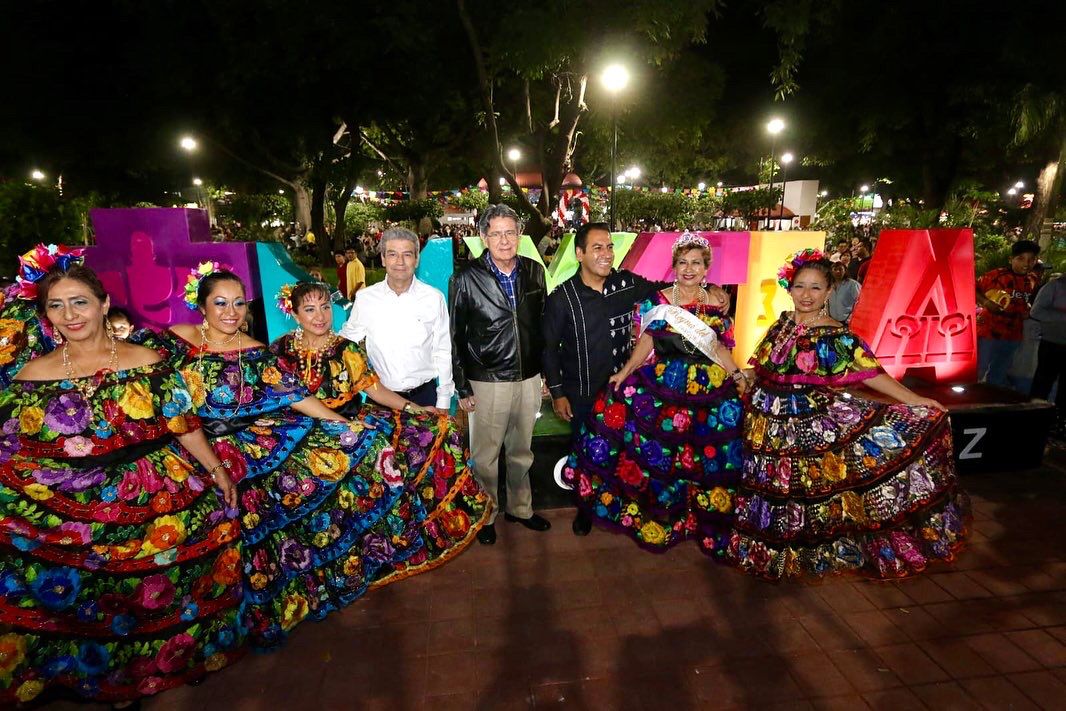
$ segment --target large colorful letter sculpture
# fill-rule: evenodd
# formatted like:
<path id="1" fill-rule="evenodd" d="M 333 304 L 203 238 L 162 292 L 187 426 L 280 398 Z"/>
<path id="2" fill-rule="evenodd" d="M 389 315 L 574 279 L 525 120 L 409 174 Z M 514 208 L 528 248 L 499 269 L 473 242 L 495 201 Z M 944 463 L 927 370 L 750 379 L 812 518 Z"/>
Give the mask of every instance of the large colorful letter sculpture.
<path id="1" fill-rule="evenodd" d="M 418 279 L 438 289 L 446 296 L 448 292 L 448 284 L 454 270 L 453 263 L 454 244 L 452 240 L 447 238 L 429 239 L 421 251 L 416 274 Z"/>
<path id="2" fill-rule="evenodd" d="M 86 250 L 86 264 L 97 272 L 114 305 L 128 309 L 138 325 L 162 328 L 177 323 L 199 323 L 200 314 L 186 307 L 183 298 L 187 275 L 201 262 L 213 260 L 229 265 L 250 289 L 249 300 L 261 296 L 253 243 L 213 243 L 206 212 L 202 210 L 174 208 L 91 209 L 90 214 L 96 237 L 96 245 Z"/>
<path id="3" fill-rule="evenodd" d="M 972 382 L 976 376 L 975 291 L 973 235 L 971 229 L 932 229 L 928 230 L 882 230 L 851 323 L 853 330 L 868 342 L 886 371 L 898 378 L 908 373 L 924 379 L 939 382 Z"/>
<path id="4" fill-rule="evenodd" d="M 805 248 L 823 248 L 826 233 L 819 231 L 781 231 L 777 232 L 751 232 L 745 277 L 738 287 L 734 333 L 736 344 L 733 357 L 738 364 L 744 365 L 767 330 L 776 320 L 782 311 L 791 309 L 793 305 L 787 291 L 777 284 L 777 272 L 790 254 Z"/>

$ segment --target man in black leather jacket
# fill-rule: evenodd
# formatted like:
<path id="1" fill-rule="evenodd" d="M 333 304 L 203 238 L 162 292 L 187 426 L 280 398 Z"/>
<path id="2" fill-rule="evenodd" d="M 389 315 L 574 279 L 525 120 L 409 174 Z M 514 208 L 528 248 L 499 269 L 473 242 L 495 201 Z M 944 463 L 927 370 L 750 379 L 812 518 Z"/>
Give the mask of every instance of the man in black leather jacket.
<path id="1" fill-rule="evenodd" d="M 487 250 L 452 277 L 449 288 L 453 365 L 453 375 L 461 409 L 468 413 L 474 474 L 494 502 L 488 525 L 478 532 L 478 542 L 491 545 L 496 539 L 494 523 L 498 508 L 498 465 L 501 446 L 506 450 L 507 521 L 519 523 L 532 530 L 543 531 L 551 527 L 549 522 L 533 512 L 529 473 L 534 458 L 531 449 L 533 427 L 541 404 L 540 374 L 543 345 L 541 326 L 546 293 L 544 268 L 538 263 L 517 253 L 522 228 L 517 214 L 507 205 L 490 205 L 480 217 L 479 230 Z"/>

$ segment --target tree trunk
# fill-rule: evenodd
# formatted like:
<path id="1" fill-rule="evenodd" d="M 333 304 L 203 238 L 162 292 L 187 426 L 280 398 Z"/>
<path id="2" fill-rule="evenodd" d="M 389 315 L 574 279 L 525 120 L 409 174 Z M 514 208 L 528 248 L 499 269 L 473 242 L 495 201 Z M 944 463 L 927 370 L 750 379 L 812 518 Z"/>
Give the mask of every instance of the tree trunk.
<path id="1" fill-rule="evenodd" d="M 409 156 L 407 178 L 407 184 L 410 201 L 425 200 L 428 196 L 428 181 L 426 165 L 422 157 Z M 420 236 L 429 235 L 432 231 L 432 219 L 426 216 L 419 219 L 416 229 Z"/>
<path id="2" fill-rule="evenodd" d="M 351 199 L 351 190 L 344 186 L 336 198 L 332 201 L 335 217 L 335 225 L 331 241 L 326 242 L 331 246 L 332 251 L 344 251 L 347 240 L 347 227 L 345 218 L 347 207 Z M 320 254 L 327 264 L 330 257 L 329 250 L 322 254 L 320 249 Z"/>
<path id="3" fill-rule="evenodd" d="M 1047 162 L 1042 168 L 1038 176 L 1036 188 L 1032 206 L 1026 224 L 1025 233 L 1028 238 L 1039 242 L 1042 249 L 1049 247 L 1051 240 L 1051 232 L 1042 235 L 1043 224 L 1049 215 L 1054 216 L 1062 186 L 1062 173 L 1061 166 L 1066 163 L 1066 137 L 1064 137 L 1057 157 Z"/>
<path id="4" fill-rule="evenodd" d="M 502 200 L 502 187 L 500 183 L 501 174 L 496 164 L 495 158 L 490 158 L 488 163 L 489 169 L 486 178 L 488 185 L 488 200 L 489 204 L 499 204 Z"/>
<path id="5" fill-rule="evenodd" d="M 326 185 L 325 181 L 314 176 L 311 180 L 311 230 L 315 236 L 316 251 L 321 255 L 323 245 L 329 245 L 329 237 L 326 230 L 325 219 L 325 209 Z"/>
<path id="6" fill-rule="evenodd" d="M 310 194 L 307 185 L 303 182 L 298 180 L 289 184 L 292 188 L 294 192 L 294 210 L 295 214 L 294 218 L 297 225 L 298 232 L 303 233 L 311 228 L 311 213 L 312 211 Z"/>

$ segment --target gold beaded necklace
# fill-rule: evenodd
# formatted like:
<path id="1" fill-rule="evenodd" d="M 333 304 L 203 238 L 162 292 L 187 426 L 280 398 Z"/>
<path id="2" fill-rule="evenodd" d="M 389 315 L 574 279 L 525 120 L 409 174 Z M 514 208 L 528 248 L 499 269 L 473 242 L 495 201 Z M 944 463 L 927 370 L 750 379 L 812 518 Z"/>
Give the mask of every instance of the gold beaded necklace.
<path id="1" fill-rule="evenodd" d="M 294 334 L 294 348 L 298 357 L 304 384 L 311 384 L 312 376 L 320 367 L 324 354 L 334 346 L 341 339 L 335 334 L 329 331 L 323 344 L 316 348 L 305 347 L 304 343 L 306 334 L 301 327 Z"/>
<path id="2" fill-rule="evenodd" d="M 66 378 L 87 400 L 91 400 L 103 381 L 103 377 L 109 372 L 116 372 L 118 363 L 116 338 L 108 332 L 108 337 L 110 342 L 108 363 L 105 367 L 90 375 L 79 378 L 75 378 L 73 361 L 69 353 L 69 341 L 64 341 L 62 349 L 62 362 Z M 95 378 L 100 375 L 99 379 Z"/>
<path id="3" fill-rule="evenodd" d="M 239 414 L 244 385 L 244 375 L 242 359 L 242 331 L 239 329 L 227 339 L 219 341 L 212 341 L 207 336 L 207 327 L 205 323 L 200 326 L 201 343 L 197 361 L 197 367 L 202 377 L 206 375 L 203 368 L 203 357 L 208 345 L 215 346 L 222 346 L 227 345 L 236 339 L 238 382 L 236 388 L 233 416 Z"/>

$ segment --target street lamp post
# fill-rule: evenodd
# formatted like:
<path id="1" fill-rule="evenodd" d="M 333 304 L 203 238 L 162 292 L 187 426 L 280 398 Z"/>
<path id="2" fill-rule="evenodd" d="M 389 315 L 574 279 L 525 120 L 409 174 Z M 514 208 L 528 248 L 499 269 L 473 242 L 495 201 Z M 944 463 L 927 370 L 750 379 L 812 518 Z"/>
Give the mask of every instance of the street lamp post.
<path id="1" fill-rule="evenodd" d="M 793 154 L 790 152 L 784 152 L 781 157 L 781 177 L 783 186 L 782 190 L 781 209 L 779 215 L 778 225 L 780 228 L 780 222 L 783 218 L 784 204 L 784 194 L 786 187 L 785 171 L 788 164 L 792 162 L 794 158 Z"/>
<path id="2" fill-rule="evenodd" d="M 767 123 L 766 128 L 772 137 L 770 157 L 769 194 L 770 200 L 767 211 L 767 229 L 769 229 L 770 220 L 773 204 L 773 183 L 775 168 L 775 161 L 776 143 L 777 135 L 785 128 L 785 124 L 783 120 L 779 118 L 773 118 Z"/>
<path id="3" fill-rule="evenodd" d="M 517 162 L 521 157 L 521 151 L 517 148 L 510 148 L 507 155 L 512 164 L 512 170 L 515 180 L 516 186 L 518 183 Z"/>
<path id="4" fill-rule="evenodd" d="M 612 135 L 611 168 L 609 205 L 609 217 L 611 232 L 615 230 L 616 225 L 615 214 L 615 202 L 618 134 L 617 125 L 617 94 L 627 86 L 629 79 L 628 69 L 619 64 L 614 64 L 607 67 L 602 74 L 602 82 L 605 88 L 611 95 Z"/>

